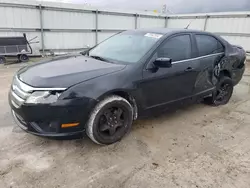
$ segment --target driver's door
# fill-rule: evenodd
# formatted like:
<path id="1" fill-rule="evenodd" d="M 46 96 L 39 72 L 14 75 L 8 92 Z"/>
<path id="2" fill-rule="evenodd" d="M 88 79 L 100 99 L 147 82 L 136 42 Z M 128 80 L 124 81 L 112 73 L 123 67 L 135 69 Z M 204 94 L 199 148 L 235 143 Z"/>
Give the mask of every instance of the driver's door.
<path id="1" fill-rule="evenodd" d="M 167 39 L 158 48 L 149 63 L 149 68 L 156 58 L 172 58 L 172 66 L 169 68 L 159 68 L 156 71 L 152 69 L 147 69 L 143 71 L 143 80 L 141 84 L 141 87 L 144 99 L 144 103 L 147 109 L 163 105 L 181 100 L 192 95 L 196 79 L 199 72 L 199 61 L 193 58 L 191 34 L 183 34 L 177 35 Z"/>

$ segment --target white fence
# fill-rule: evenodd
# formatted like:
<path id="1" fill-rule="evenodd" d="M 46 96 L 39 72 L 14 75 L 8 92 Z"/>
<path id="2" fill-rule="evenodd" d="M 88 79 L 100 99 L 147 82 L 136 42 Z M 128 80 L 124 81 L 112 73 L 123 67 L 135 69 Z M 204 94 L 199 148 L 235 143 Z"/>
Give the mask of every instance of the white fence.
<path id="1" fill-rule="evenodd" d="M 237 44 L 243 46 L 246 50 L 250 52 L 250 12 L 227 13 L 205 14 L 181 15 L 175 15 L 167 16 L 157 15 L 153 13 L 140 12 L 125 12 L 102 10 L 87 9 L 83 6 L 70 4 L 51 3 L 45 2 L 39 3 L 35 1 L 27 1 L 20 3 L 20 1 L 10 3 L 6 0 L 0 0 L 0 36 L 20 36 L 25 32 L 28 39 L 38 36 L 40 43 L 32 44 L 32 46 L 36 55 L 50 51 L 59 52 L 78 51 L 93 45 L 120 31 L 130 29 L 141 28 L 158 27 L 185 28 L 191 21 L 190 28 L 192 29 L 205 30 L 219 34 L 233 44 Z"/>

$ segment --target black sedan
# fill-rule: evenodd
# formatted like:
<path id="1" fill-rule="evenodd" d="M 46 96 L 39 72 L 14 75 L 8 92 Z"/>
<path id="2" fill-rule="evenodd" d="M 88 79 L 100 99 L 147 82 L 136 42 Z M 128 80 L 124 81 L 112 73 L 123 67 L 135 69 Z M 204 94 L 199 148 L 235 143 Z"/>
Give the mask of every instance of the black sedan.
<path id="1" fill-rule="evenodd" d="M 36 135 L 51 137 L 61 137 L 82 134 L 86 131 L 87 135 L 97 144 L 111 144 L 120 140 L 131 128 L 133 120 L 150 115 L 154 112 L 159 112 L 186 104 L 204 101 L 209 104 L 217 106 L 226 104 L 231 98 L 234 86 L 240 81 L 244 72 L 246 55 L 244 50 L 240 47 L 231 45 L 221 37 L 205 32 L 183 29 L 139 29 L 120 33 L 108 39 L 94 47 L 80 54 L 63 56 L 23 68 L 15 74 L 9 95 L 9 103 L 12 109 L 13 116 L 19 126 L 26 131 Z"/>

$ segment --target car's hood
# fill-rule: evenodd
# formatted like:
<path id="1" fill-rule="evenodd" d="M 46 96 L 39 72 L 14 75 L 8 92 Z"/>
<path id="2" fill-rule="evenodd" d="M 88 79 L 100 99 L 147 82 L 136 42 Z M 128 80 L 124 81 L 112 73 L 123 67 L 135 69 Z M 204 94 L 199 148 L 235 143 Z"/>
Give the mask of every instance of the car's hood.
<path id="1" fill-rule="evenodd" d="M 18 72 L 18 76 L 20 80 L 29 85 L 35 87 L 44 87 L 48 88 L 52 87 L 53 88 L 57 87 L 62 88 L 67 88 L 78 83 L 82 82 L 98 77 L 112 73 L 124 69 L 125 65 L 114 64 L 101 61 L 92 58 L 79 55 L 71 55 L 67 56 L 64 56 L 38 63 L 34 65 L 26 67 L 22 69 Z"/>

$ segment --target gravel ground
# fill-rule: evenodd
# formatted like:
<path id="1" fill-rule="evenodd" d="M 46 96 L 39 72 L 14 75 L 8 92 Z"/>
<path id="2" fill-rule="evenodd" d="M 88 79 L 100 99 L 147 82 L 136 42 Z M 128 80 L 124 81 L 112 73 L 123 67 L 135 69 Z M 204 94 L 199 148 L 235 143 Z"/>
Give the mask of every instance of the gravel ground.
<path id="1" fill-rule="evenodd" d="M 229 104 L 221 107 L 212 107 L 200 104 L 190 106 L 171 113 L 164 114 L 159 117 L 135 122 L 131 133 L 120 142 L 109 146 L 97 146 L 87 138 L 79 140 L 70 140 L 60 141 L 37 137 L 26 133 L 19 129 L 12 120 L 7 100 L 8 92 L 12 78 L 16 70 L 23 65 L 4 66 L 0 67 L 0 142 L 0 188 L 16 187 L 23 188 L 44 187 L 48 188 L 57 187 L 69 188 L 100 187 L 119 188 L 117 187 L 132 188 L 140 187 L 147 188 L 169 187 L 196 188 L 216 188 L 220 187 L 227 188 L 245 188 L 250 187 L 250 102 L 250 66 L 246 71 L 242 81 L 235 89 L 233 96 Z"/>

